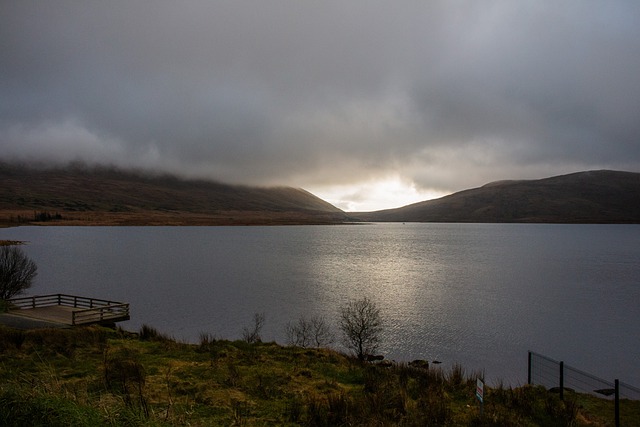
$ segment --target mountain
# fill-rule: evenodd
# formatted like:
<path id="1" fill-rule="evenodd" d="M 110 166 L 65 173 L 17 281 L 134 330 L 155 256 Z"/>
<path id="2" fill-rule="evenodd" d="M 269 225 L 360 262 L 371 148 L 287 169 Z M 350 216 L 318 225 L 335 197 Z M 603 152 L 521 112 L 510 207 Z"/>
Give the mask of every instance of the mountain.
<path id="1" fill-rule="evenodd" d="M 344 222 L 348 217 L 343 211 L 302 189 L 283 187 L 266 188 L 230 185 L 201 180 L 188 180 L 169 175 L 155 175 L 106 167 L 90 167 L 77 165 L 61 168 L 41 168 L 0 163 L 0 222 L 7 224 L 50 221 L 57 224 L 129 224 L 142 225 L 165 224 L 188 225 L 255 224 L 308 224 Z"/>
<path id="2" fill-rule="evenodd" d="M 17 225 L 25 223 L 75 225 L 222 225 L 277 224 L 332 224 L 358 220 L 377 222 L 490 222 L 597 223 L 640 223 L 640 174 L 605 170 L 582 172 L 536 180 L 498 181 L 443 197 L 398 208 L 373 212 L 346 213 L 304 190 L 290 187 L 269 188 L 229 185 L 209 181 L 181 179 L 170 175 L 151 174 L 107 167 L 90 167 L 77 165 L 61 168 L 46 168 L 0 163 L 0 225 Z"/>
<path id="3" fill-rule="evenodd" d="M 521 180 L 492 182 L 481 187 L 458 192 L 438 199 L 412 204 L 401 208 L 362 213 L 349 213 L 353 216 L 365 221 L 390 222 L 463 222 L 496 223 L 506 222 L 541 223 L 640 223 L 640 173 L 601 170 L 582 172 L 536 180 Z"/>

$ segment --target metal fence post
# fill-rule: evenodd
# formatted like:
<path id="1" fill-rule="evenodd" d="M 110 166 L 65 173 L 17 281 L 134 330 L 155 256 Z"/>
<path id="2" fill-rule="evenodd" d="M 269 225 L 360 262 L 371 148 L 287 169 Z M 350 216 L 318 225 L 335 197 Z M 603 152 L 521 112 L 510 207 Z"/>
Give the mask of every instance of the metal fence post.
<path id="1" fill-rule="evenodd" d="M 620 426 L 620 410 L 619 406 L 620 402 L 619 395 L 619 380 L 617 379 L 616 378 L 614 382 L 615 386 L 615 402 L 614 407 L 615 405 L 615 426 L 618 427 Z"/>
<path id="2" fill-rule="evenodd" d="M 528 351 L 528 379 L 527 384 L 530 385 L 532 384 L 532 355 L 531 351 Z"/>
<path id="3" fill-rule="evenodd" d="M 560 370 L 559 375 L 560 373 L 559 381 L 560 395 L 560 399 L 563 400 L 564 396 L 564 362 L 560 360 L 559 367 L 560 365 Z"/>

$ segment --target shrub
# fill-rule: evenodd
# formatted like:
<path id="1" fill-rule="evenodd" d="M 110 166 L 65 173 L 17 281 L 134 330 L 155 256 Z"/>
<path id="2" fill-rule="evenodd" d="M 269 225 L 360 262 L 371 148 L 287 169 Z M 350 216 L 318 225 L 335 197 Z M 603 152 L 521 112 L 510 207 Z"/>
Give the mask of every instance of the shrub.
<path id="1" fill-rule="evenodd" d="M 309 319 L 302 315 L 296 323 L 289 322 L 286 327 L 287 344 L 305 348 L 313 346 L 317 348 L 326 346 L 334 342 L 334 338 L 324 317 L 322 316 L 314 316 Z"/>
<path id="2" fill-rule="evenodd" d="M 251 326 L 243 328 L 243 334 L 242 332 L 243 340 L 249 343 L 257 343 L 263 341 L 260 334 L 265 321 L 265 317 L 264 313 L 255 313 L 253 318 L 253 322 Z"/>
<path id="3" fill-rule="evenodd" d="M 33 279 L 37 274 L 37 266 L 31 259 L 27 257 L 21 249 L 15 246 L 0 246 L 0 300 L 7 300 L 29 288 Z"/>
<path id="4" fill-rule="evenodd" d="M 105 385 L 108 390 L 123 397 L 126 404 L 130 407 L 134 407 L 136 401 L 146 417 L 149 414 L 146 399 L 144 393 L 144 388 L 146 380 L 146 373 L 144 368 L 134 355 L 127 352 L 110 356 L 105 351 L 104 360 L 104 375 Z"/>
<path id="5" fill-rule="evenodd" d="M 208 352 L 210 353 L 214 351 L 216 340 L 215 338 L 211 333 L 201 332 L 199 334 L 199 344 L 198 351 L 203 352 Z"/>
<path id="6" fill-rule="evenodd" d="M 4 328 L 0 328 L 0 350 L 5 350 L 11 347 L 20 350 L 26 338 L 26 335 L 24 331 L 13 329 Z"/>
<path id="7" fill-rule="evenodd" d="M 139 334 L 139 339 L 142 341 L 157 341 L 164 342 L 175 341 L 171 337 L 165 334 L 160 333 L 157 329 L 146 324 L 143 324 L 140 329 Z"/>

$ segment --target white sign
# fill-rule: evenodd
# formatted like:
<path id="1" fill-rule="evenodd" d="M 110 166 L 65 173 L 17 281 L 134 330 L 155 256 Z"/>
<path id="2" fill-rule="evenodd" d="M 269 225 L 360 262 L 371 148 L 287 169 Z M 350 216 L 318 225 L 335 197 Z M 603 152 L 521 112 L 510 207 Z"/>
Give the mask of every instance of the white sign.
<path id="1" fill-rule="evenodd" d="M 476 395 L 477 399 L 481 402 L 483 402 L 484 386 L 483 382 L 481 379 L 477 379 Z"/>

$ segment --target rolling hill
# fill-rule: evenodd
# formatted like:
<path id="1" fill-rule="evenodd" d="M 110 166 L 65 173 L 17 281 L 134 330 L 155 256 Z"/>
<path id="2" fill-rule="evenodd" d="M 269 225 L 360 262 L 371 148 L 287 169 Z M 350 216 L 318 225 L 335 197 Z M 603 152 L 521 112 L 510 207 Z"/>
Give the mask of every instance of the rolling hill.
<path id="1" fill-rule="evenodd" d="M 130 224 L 140 225 L 173 224 L 178 225 L 299 224 L 338 223 L 346 220 L 347 215 L 339 209 L 304 190 L 290 187 L 279 187 L 269 188 L 228 185 L 209 181 L 180 179 L 170 175 L 155 175 L 106 167 L 71 166 L 63 168 L 40 168 L 0 163 L 0 221 L 6 225 L 28 222 L 49 222 L 59 224 Z"/>
<path id="2" fill-rule="evenodd" d="M 536 180 L 502 181 L 490 183 L 480 187 L 459 192 L 437 199 L 412 204 L 401 208 L 362 213 L 350 213 L 355 217 L 365 221 L 388 222 L 473 222 L 496 223 L 500 222 L 549 223 L 640 223 L 640 173 L 601 170 L 576 173 Z"/>
<path id="3" fill-rule="evenodd" d="M 0 162 L 0 225 L 19 225 L 28 223 L 66 225 L 256 225 L 279 224 L 332 224 L 356 221 L 383 222 L 505 222 L 578 223 L 640 223 L 640 173 L 605 170 L 582 172 L 536 180 L 517 180 L 493 182 L 480 187 L 459 192 L 438 199 L 421 202 L 399 208 L 370 212 L 345 212 L 302 189 L 287 187 L 268 188 L 231 185 L 201 180 L 188 180 L 169 175 L 151 174 L 108 167 L 91 167 L 76 165 L 60 168 L 44 168 Z"/>

